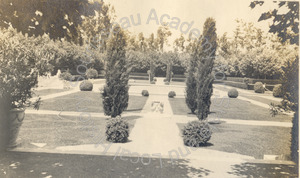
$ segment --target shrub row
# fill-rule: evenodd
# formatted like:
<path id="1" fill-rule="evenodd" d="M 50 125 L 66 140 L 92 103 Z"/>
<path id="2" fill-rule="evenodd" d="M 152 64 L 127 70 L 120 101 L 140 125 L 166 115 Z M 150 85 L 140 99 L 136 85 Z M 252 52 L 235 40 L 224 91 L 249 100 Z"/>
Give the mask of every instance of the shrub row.
<path id="1" fill-rule="evenodd" d="M 228 81 L 224 81 L 224 84 L 230 86 L 239 88 L 244 89 L 248 89 L 248 85 L 245 83 L 236 82 Z"/>
<path id="2" fill-rule="evenodd" d="M 281 83 L 280 80 L 274 79 L 254 79 L 250 78 L 234 77 L 227 77 L 227 79 L 226 77 L 227 81 L 240 82 L 242 83 L 246 81 L 244 80 L 248 80 L 249 84 L 255 84 L 257 82 L 261 82 L 267 84 L 273 85 Z"/>

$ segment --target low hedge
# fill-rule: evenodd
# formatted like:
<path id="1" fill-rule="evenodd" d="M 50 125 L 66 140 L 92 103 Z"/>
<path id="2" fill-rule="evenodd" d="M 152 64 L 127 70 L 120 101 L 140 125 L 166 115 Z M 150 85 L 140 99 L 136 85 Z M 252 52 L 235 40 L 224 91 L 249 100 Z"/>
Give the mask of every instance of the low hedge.
<path id="1" fill-rule="evenodd" d="M 225 85 L 226 85 L 239 88 L 244 89 L 248 89 L 248 85 L 245 83 L 236 82 L 228 81 L 224 80 L 226 81 L 223 81 Z"/>
<path id="2" fill-rule="evenodd" d="M 130 74 L 129 79 L 142 80 L 149 80 L 149 77 L 147 76 L 131 76 Z"/>

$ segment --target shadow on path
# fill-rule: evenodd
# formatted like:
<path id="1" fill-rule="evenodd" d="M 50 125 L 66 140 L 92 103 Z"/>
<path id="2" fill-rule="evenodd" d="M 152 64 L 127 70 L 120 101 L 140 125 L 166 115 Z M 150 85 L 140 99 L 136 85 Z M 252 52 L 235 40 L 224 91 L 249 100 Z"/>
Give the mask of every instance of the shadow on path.
<path id="1" fill-rule="evenodd" d="M 240 177 L 288 177 L 298 177 L 298 170 L 296 165 L 291 165 L 271 164 L 251 163 L 243 163 L 239 165 L 233 165 L 232 167 L 233 171 L 232 172 L 228 172 L 228 174 L 234 175 Z"/>

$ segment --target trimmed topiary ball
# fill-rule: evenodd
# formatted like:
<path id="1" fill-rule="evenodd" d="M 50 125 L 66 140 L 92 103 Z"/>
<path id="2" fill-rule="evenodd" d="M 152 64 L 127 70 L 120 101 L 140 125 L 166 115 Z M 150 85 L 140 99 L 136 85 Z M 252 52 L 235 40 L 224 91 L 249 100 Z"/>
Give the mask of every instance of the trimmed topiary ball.
<path id="1" fill-rule="evenodd" d="M 93 79 L 98 77 L 98 71 L 94 69 L 91 68 L 87 70 L 86 73 L 86 77 L 89 79 Z"/>
<path id="2" fill-rule="evenodd" d="M 203 121 L 191 121 L 193 122 L 189 122 L 184 128 L 182 133 L 183 135 L 183 139 L 184 143 L 186 146 L 197 147 L 205 145 L 210 139 L 212 134 L 211 128 L 210 127 L 208 123 Z"/>
<path id="3" fill-rule="evenodd" d="M 237 89 L 230 89 L 228 92 L 228 97 L 233 98 L 237 98 L 238 97 L 238 93 Z"/>
<path id="4" fill-rule="evenodd" d="M 147 90 L 143 90 L 142 92 L 142 96 L 149 96 L 149 92 Z"/>
<path id="5" fill-rule="evenodd" d="M 129 135 L 129 124 L 123 119 L 119 116 L 118 117 L 110 119 L 107 124 L 106 129 L 106 137 L 107 141 L 117 143 L 122 143 L 127 142 Z"/>
<path id="6" fill-rule="evenodd" d="M 283 97 L 284 93 L 283 92 L 282 85 L 280 84 L 278 84 L 274 86 L 273 91 L 273 96 L 276 97 Z"/>
<path id="7" fill-rule="evenodd" d="M 264 86 L 262 82 L 256 82 L 254 85 L 254 91 L 257 93 L 264 93 L 265 90 Z"/>
<path id="8" fill-rule="evenodd" d="M 168 94 L 169 99 L 170 98 L 174 98 L 176 95 L 177 94 L 173 91 L 170 91 Z"/>
<path id="9" fill-rule="evenodd" d="M 79 86 L 81 91 L 92 91 L 93 90 L 93 86 L 92 82 L 86 80 L 82 82 L 81 82 L 80 86 Z"/>

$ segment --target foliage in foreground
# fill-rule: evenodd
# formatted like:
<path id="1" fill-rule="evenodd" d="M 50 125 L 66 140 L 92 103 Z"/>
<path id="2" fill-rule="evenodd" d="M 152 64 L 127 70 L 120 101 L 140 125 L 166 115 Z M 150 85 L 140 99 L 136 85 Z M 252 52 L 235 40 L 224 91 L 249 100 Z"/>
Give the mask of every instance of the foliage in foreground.
<path id="1" fill-rule="evenodd" d="M 106 137 L 107 141 L 117 143 L 122 143 L 127 142 L 129 135 L 129 125 L 125 120 L 120 117 L 115 117 L 117 118 L 111 118 L 108 122 L 106 128 Z"/>
<path id="2" fill-rule="evenodd" d="M 37 86 L 38 81 L 37 80 L 38 75 L 44 75 L 48 68 L 48 62 L 52 56 L 52 52 L 43 50 L 46 42 L 44 38 L 36 39 L 32 37 L 25 36 L 10 27 L 9 29 L 1 29 L 0 32 L 0 98 L 6 101 L 7 104 L 10 105 L 10 109 L 15 108 L 21 108 L 30 105 L 31 103 L 29 99 L 32 98 L 33 92 L 31 89 Z M 44 56 L 40 54 L 48 54 Z"/>
<path id="3" fill-rule="evenodd" d="M 212 133 L 211 129 L 208 123 L 203 121 L 191 121 L 193 122 L 189 122 L 184 128 L 182 133 L 183 135 L 183 140 L 185 145 L 193 147 L 197 147 L 205 145 L 210 139 L 212 134 Z"/>

